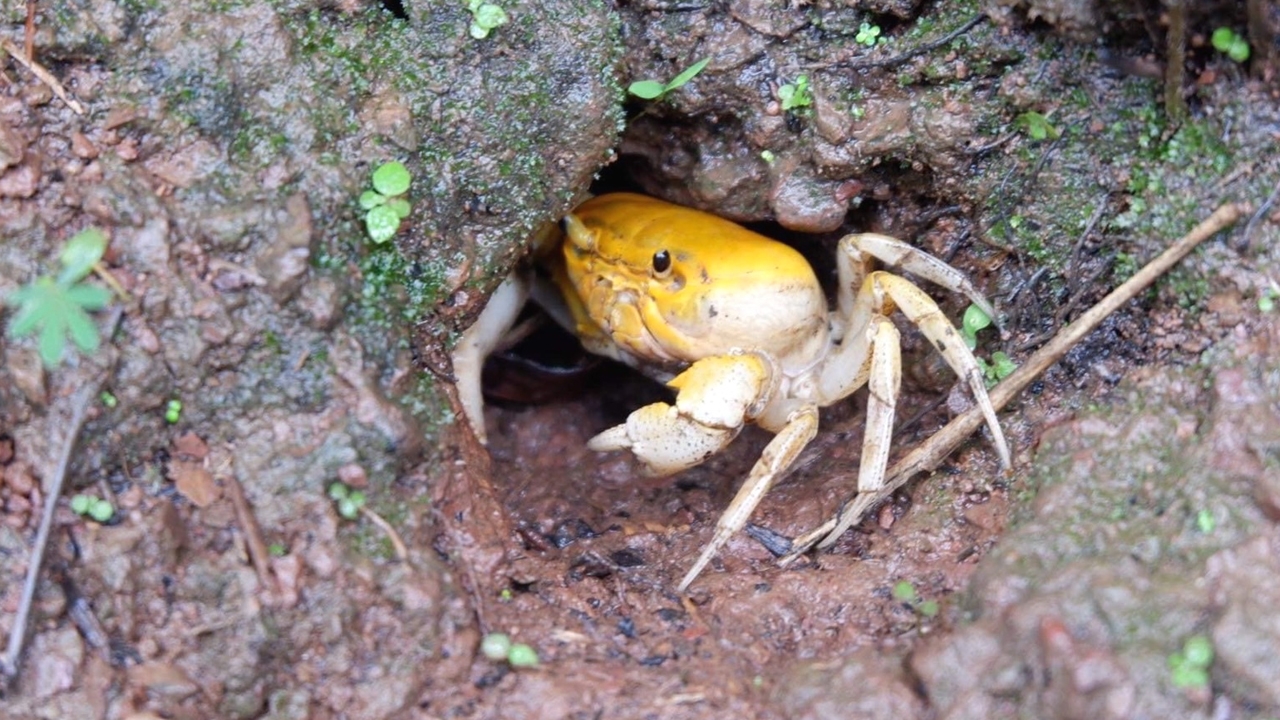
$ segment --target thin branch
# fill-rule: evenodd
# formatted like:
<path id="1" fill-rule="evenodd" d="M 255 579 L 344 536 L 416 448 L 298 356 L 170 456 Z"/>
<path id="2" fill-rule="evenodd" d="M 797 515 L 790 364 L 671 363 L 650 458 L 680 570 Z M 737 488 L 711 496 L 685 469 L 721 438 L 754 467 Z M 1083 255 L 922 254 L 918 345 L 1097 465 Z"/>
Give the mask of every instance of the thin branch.
<path id="1" fill-rule="evenodd" d="M 5 655 L 0 660 L 0 679 L 6 684 L 17 677 L 35 592 L 57 505 L 61 496 L 71 456 L 89 407 L 98 392 L 99 382 L 93 381 L 81 388 L 71 401 L 72 415 L 69 423 L 66 427 L 64 440 L 57 467 L 46 488 L 44 508 L 29 562 L 17 613 L 11 630 Z"/>
<path id="2" fill-rule="evenodd" d="M 77 114 L 84 115 L 86 110 L 80 103 L 69 95 L 58 79 L 42 66 L 26 56 L 22 50 L 8 38 L 0 38 L 0 47 L 37 77 L 41 81 L 50 87 L 53 92 Z"/>
<path id="3" fill-rule="evenodd" d="M 991 402 L 997 410 L 1001 409 L 1046 369 L 1055 363 L 1108 316 L 1142 292 L 1199 244 L 1252 211 L 1248 205 L 1240 203 L 1224 205 L 1067 327 L 990 392 Z M 919 473 L 933 469 L 984 422 L 979 408 L 975 406 L 954 419 L 940 431 L 893 466 L 887 474 L 884 486 L 876 491 L 856 495 L 837 516 L 795 540 L 791 552 L 778 561 L 780 565 L 788 565 L 820 541 L 823 548 L 836 540 L 826 536 L 842 521 L 847 525 L 859 522 L 866 513 Z"/>
<path id="4" fill-rule="evenodd" d="M 805 66 L 809 69 L 824 69 L 841 66 L 850 69 L 859 69 L 892 67 L 906 62 L 920 55 L 931 52 L 948 44 L 971 30 L 987 18 L 986 13 L 979 13 L 964 24 L 941 38 L 915 47 L 903 53 L 884 60 L 840 60 L 824 63 L 816 63 Z"/>

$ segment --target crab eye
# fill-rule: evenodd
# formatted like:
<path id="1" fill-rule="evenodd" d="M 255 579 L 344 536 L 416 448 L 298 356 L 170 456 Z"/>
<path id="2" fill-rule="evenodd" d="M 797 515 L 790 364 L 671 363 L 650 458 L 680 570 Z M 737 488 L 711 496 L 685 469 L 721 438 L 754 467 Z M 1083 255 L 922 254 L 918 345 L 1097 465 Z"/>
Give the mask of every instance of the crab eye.
<path id="1" fill-rule="evenodd" d="M 655 253 L 652 260 L 653 269 L 655 274 L 659 276 L 663 276 L 668 273 L 671 267 L 671 258 L 669 252 L 664 249 Z"/>

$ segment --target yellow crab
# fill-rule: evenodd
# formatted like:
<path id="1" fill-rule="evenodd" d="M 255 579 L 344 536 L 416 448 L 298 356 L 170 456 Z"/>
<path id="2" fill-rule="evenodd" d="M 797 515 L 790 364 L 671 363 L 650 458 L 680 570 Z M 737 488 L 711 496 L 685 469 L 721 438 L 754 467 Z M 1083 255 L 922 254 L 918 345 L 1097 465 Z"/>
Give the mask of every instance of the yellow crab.
<path id="1" fill-rule="evenodd" d="M 479 367 L 512 325 L 530 293 L 560 323 L 578 335 L 586 349 L 637 367 L 678 391 L 673 404 L 659 402 L 633 411 L 626 422 L 596 435 L 588 444 L 596 451 L 630 450 L 651 474 L 671 474 L 699 464 L 730 443 L 746 423 L 753 422 L 776 434 L 717 523 L 715 534 L 678 586 L 683 593 L 732 535 L 743 527 L 773 482 L 785 472 L 818 431 L 818 408 L 833 404 L 867 384 L 870 393 L 857 490 L 871 493 L 883 485 L 900 376 L 899 333 L 888 317 L 896 308 L 917 326 L 971 390 L 983 412 L 1002 465 L 1009 466 L 1009 451 L 974 357 L 935 301 L 909 280 L 871 267 L 875 259 L 962 294 L 994 318 L 993 308 L 960 272 L 933 256 L 893 238 L 876 234 L 851 234 L 839 241 L 837 308 L 831 311 L 812 268 L 796 250 L 712 215 L 639 195 L 618 193 L 588 199 L 563 220 L 564 232 L 551 238 L 562 250 L 543 254 L 552 282 L 536 281 L 530 272 L 516 273 L 501 286 L 454 353 L 461 400 L 477 437 L 485 439 Z M 837 537 L 847 528 L 839 525 L 828 538 Z"/>

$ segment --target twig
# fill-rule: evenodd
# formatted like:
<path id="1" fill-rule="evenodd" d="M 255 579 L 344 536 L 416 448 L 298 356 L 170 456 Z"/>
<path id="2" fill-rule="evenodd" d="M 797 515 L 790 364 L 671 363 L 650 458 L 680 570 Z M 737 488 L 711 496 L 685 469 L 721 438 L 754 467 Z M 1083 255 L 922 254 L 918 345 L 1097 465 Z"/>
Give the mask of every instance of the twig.
<path id="1" fill-rule="evenodd" d="M 1234 223 L 1252 210 L 1246 203 L 1230 203 L 1219 207 L 1216 211 L 1062 331 L 990 392 L 991 402 L 998 411 L 1051 365 L 1055 363 L 1108 316 L 1143 291 L 1203 241 Z M 917 474 L 935 467 L 983 423 L 981 409 L 975 406 L 954 419 L 940 431 L 894 465 L 887 474 L 884 486 L 875 492 L 856 495 L 837 516 L 795 540 L 791 552 L 778 561 L 783 566 L 791 563 L 815 544 L 826 548 L 837 538 L 825 537 L 842 521 L 846 527 L 861 520 L 867 511 L 890 495 Z"/>
<path id="2" fill-rule="evenodd" d="M 28 60 L 32 60 L 34 56 L 35 17 L 36 13 L 36 0 L 26 0 L 26 14 L 24 32 L 24 46 L 25 54 Z"/>
<path id="3" fill-rule="evenodd" d="M 27 58 L 20 48 L 7 38 L 0 38 L 0 46 L 16 60 L 30 71 L 40 80 L 50 87 L 53 92 L 76 113 L 80 115 L 85 114 L 85 109 L 80 103 L 69 95 L 58 79 L 51 74 L 43 67 L 32 59 Z"/>
<path id="4" fill-rule="evenodd" d="M 394 527 L 374 511 L 361 505 L 359 512 L 381 529 L 388 537 L 392 545 L 398 560 L 402 562 L 406 561 L 408 557 L 407 547 L 399 536 Z"/>
<path id="5" fill-rule="evenodd" d="M 1280 183 L 1277 183 L 1275 188 L 1265 201 L 1251 217 L 1245 228 L 1240 245 L 1241 249 L 1250 249 L 1252 242 L 1252 235 L 1259 221 L 1270 209 L 1275 203 L 1280 193 Z"/>
<path id="6" fill-rule="evenodd" d="M 890 67 L 901 64 L 915 57 L 932 51 L 946 45 L 975 27 L 987 18 L 986 13 L 979 13 L 958 28 L 938 39 L 915 47 L 903 53 L 884 60 L 837 60 L 832 62 L 812 64 L 805 66 L 809 69 L 823 69 L 839 66 L 843 66 L 849 69 L 862 69 L 882 67 Z"/>
<path id="7" fill-rule="evenodd" d="M 238 522 L 245 535 L 247 548 L 260 582 L 274 602 L 281 596 L 280 588 L 276 578 L 270 569 L 269 551 L 263 537 L 261 528 L 245 495 L 241 483 L 232 475 L 228 474 L 221 477 L 230 494 L 230 498 L 235 509 Z"/>
<path id="8" fill-rule="evenodd" d="M 0 679 L 6 684 L 18 676 L 19 662 L 27 634 L 27 628 L 40 570 L 42 565 L 57 505 L 62 492 L 71 456 L 91 402 L 98 392 L 99 382 L 93 381 L 85 385 L 72 399 L 72 416 L 66 427 L 64 441 L 57 467 L 46 490 L 45 503 L 23 586 L 17 613 L 11 630 L 5 655 L 0 660 Z"/>

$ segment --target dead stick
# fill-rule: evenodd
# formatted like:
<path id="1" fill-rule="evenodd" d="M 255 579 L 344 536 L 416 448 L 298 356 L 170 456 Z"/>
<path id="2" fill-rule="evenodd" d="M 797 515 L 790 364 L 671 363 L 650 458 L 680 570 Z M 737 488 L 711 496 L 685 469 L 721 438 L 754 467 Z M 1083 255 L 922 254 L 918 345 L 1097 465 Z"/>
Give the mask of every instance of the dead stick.
<path id="1" fill-rule="evenodd" d="M 1230 203 L 1220 207 L 1210 216 L 1064 329 L 989 393 L 992 403 L 997 410 L 1002 408 L 1046 369 L 1055 363 L 1108 316 L 1142 292 L 1202 242 L 1251 212 L 1251 207 L 1242 203 Z M 858 522 L 872 507 L 885 499 L 917 474 L 934 468 L 983 423 L 980 409 L 975 406 L 957 417 L 893 466 L 887 474 L 884 486 L 876 491 L 857 495 L 836 517 L 793 541 L 792 551 L 778 561 L 783 566 L 791 563 L 844 521 L 846 527 Z M 837 538 L 825 537 L 820 547 L 830 546 Z"/>
<path id="2" fill-rule="evenodd" d="M 397 559 L 403 562 L 408 560 L 408 554 L 407 547 L 393 526 L 378 514 L 374 511 L 366 507 L 362 506 L 358 509 L 362 515 L 372 522 L 384 532 L 388 537 L 393 547 Z"/>
<path id="3" fill-rule="evenodd" d="M 99 383 L 95 381 L 85 385 L 72 399 L 72 417 L 65 430 L 63 445 L 56 470 L 49 480 L 49 485 L 45 489 L 45 502 L 40 523 L 28 565 L 16 617 L 11 629 L 5 654 L 0 660 L 0 673 L 5 681 L 12 681 L 18 674 L 20 659 L 27 634 L 27 628 L 39 574 L 43 561 L 57 505 L 61 496 L 71 456 L 89 407 L 98 390 Z"/>
<path id="4" fill-rule="evenodd" d="M 234 475 L 222 475 L 223 484 L 228 488 L 231 500 L 246 540 L 246 545 L 260 583 L 267 592 L 273 603 L 280 598 L 280 588 L 270 566 L 270 554 L 260 526 L 244 493 L 242 485 Z"/>
<path id="5" fill-rule="evenodd" d="M 50 87 L 53 92 L 76 113 L 82 116 L 85 112 L 84 107 L 76 100 L 69 95 L 58 79 L 42 66 L 26 56 L 20 48 L 7 38 L 0 38 L 0 46 L 16 60 L 30 71 L 40 80 Z"/>

